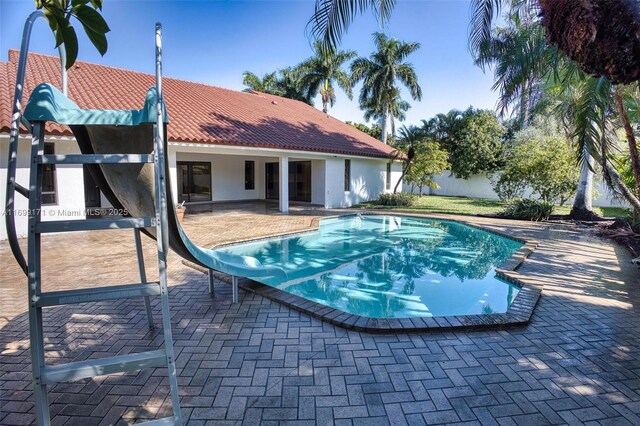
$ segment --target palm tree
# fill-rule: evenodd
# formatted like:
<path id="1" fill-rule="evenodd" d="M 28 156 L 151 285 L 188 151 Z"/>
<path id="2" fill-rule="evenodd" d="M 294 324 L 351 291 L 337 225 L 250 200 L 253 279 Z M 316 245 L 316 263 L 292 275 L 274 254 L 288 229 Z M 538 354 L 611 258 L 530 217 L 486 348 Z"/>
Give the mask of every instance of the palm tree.
<path id="1" fill-rule="evenodd" d="M 516 115 L 517 128 L 523 128 L 527 126 L 532 118 L 532 108 L 540 98 L 541 90 L 557 52 L 548 46 L 543 29 L 539 24 L 535 24 L 533 12 L 518 13 L 514 11 L 507 16 L 507 25 L 503 27 L 493 28 L 489 38 L 472 51 L 476 63 L 483 71 L 487 68 L 492 68 L 494 73 L 494 84 L 492 89 L 499 92 L 497 111 L 503 118 L 506 113 L 513 111 Z"/>
<path id="2" fill-rule="evenodd" d="M 292 67 L 288 67 L 274 72 L 268 73 L 260 77 L 253 73 L 248 71 L 243 72 L 243 84 L 248 87 L 244 89 L 245 92 L 254 91 L 275 95 L 304 102 L 313 105 L 312 99 L 307 96 L 300 83 L 300 74 L 298 70 Z"/>
<path id="3" fill-rule="evenodd" d="M 593 93 L 608 98 L 599 100 L 585 100 L 584 107 L 594 106 L 597 110 L 587 114 L 578 115 L 578 118 L 600 118 L 599 125 L 583 123 L 578 125 L 578 129 L 600 128 L 598 140 L 594 135 L 580 140 L 589 142 L 584 151 L 595 157 L 607 152 L 607 142 L 604 119 L 613 97 L 616 110 L 625 131 L 636 182 L 640 182 L 640 162 L 634 133 L 628 123 L 628 112 L 618 88 L 611 88 L 611 84 L 637 84 L 640 90 L 640 40 L 637 36 L 640 31 L 640 2 L 624 0 L 513 0 L 474 0 L 470 36 L 471 46 L 477 49 L 489 40 L 493 18 L 497 17 L 501 7 L 510 5 L 513 10 L 522 10 L 534 2 L 540 9 L 542 17 L 541 23 L 551 44 L 567 55 L 578 70 L 574 75 L 582 73 L 582 79 L 594 79 L 584 87 L 594 88 Z M 611 165 L 607 163 L 606 155 L 600 155 L 606 177 L 617 181 L 616 188 L 622 183 L 616 179 L 617 173 L 610 173 Z M 637 198 L 624 195 L 632 205 L 636 206 Z M 628 189 L 620 192 L 630 195 Z M 594 77 L 586 77 L 587 72 Z"/>
<path id="4" fill-rule="evenodd" d="M 473 0 L 469 39 L 471 50 L 476 52 L 491 40 L 493 21 L 498 18 L 503 7 L 508 7 L 513 12 L 522 13 L 532 9 L 539 10 L 546 35 L 551 44 L 563 52 L 584 72 L 594 76 L 585 87 L 585 93 L 591 92 L 606 97 L 612 95 L 611 91 L 602 90 L 608 83 L 627 84 L 640 80 L 640 40 L 637 36 L 640 31 L 640 2 L 633 0 Z M 396 0 L 366 0 L 355 2 L 348 0 L 316 0 L 316 10 L 309 23 L 312 27 L 312 34 L 322 39 L 325 45 L 336 45 L 355 16 L 370 8 L 382 23 L 388 21 Z M 609 140 L 607 129 L 612 124 L 607 115 L 612 111 L 602 108 L 610 104 L 603 99 L 584 103 L 585 109 L 592 108 L 588 114 L 579 114 L 578 118 L 599 120 L 576 124 L 577 131 L 582 132 L 591 129 L 591 134 L 576 134 L 581 145 L 581 153 L 586 152 L 595 157 L 600 157 L 606 178 L 625 195 L 626 199 L 638 210 L 640 202 L 623 184 L 618 173 L 608 161 L 607 147 Z M 640 161 L 635 157 L 632 162 L 636 181 L 640 181 Z M 630 156 L 634 157 L 638 150 L 633 148 L 635 142 L 630 133 L 625 129 L 630 147 Z M 628 112 L 617 103 L 617 110 L 623 121 Z M 640 90 L 639 83 L 635 89 Z"/>
<path id="5" fill-rule="evenodd" d="M 334 84 L 341 88 L 351 100 L 352 96 L 352 85 L 347 73 L 343 68 L 346 62 L 352 59 L 356 56 L 355 52 L 350 50 L 346 51 L 329 48 L 325 48 L 320 41 L 316 41 L 313 46 L 314 51 L 314 55 L 301 63 L 296 68 L 300 75 L 300 84 L 306 94 L 307 98 L 311 99 L 320 93 L 323 107 L 323 112 L 327 113 L 328 109 L 328 105 L 333 106 L 335 103 L 335 95 Z"/>
<path id="6" fill-rule="evenodd" d="M 405 162 L 400 179 L 397 181 L 393 192 L 396 193 L 400 184 L 401 183 L 411 167 L 416 151 L 418 145 L 423 142 L 425 135 L 422 129 L 416 126 L 409 126 L 411 127 L 402 126 L 400 129 L 400 138 L 398 141 L 397 147 L 401 149 L 406 154 Z"/>
<path id="7" fill-rule="evenodd" d="M 245 92 L 254 91 L 271 94 L 278 94 L 278 85 L 277 72 L 266 73 L 261 77 L 249 71 L 245 71 L 243 74 L 243 84 L 248 87 L 244 90 Z"/>
<path id="8" fill-rule="evenodd" d="M 583 95 L 581 85 L 576 82 L 568 85 L 563 84 L 563 80 L 558 81 L 554 81 L 546 92 L 547 95 L 545 103 L 552 108 L 547 112 L 555 115 L 559 120 L 566 136 L 568 140 L 572 140 L 576 134 L 576 112 L 578 101 Z M 581 154 L 580 174 L 577 188 L 570 216 L 576 219 L 592 219 L 598 216 L 593 210 L 593 185 L 595 165 L 595 160 L 586 144 L 582 144 L 581 149 Z M 542 113 L 545 113 L 544 106 L 541 107 Z M 581 135 L 577 134 L 579 140 Z"/>
<path id="9" fill-rule="evenodd" d="M 640 3 L 636 0 L 537 0 L 543 16 L 542 24 L 545 28 L 550 42 L 575 62 L 584 72 L 597 76 L 603 76 L 615 84 L 630 84 L 640 80 L 640 8 Z"/>
<path id="10" fill-rule="evenodd" d="M 558 76 L 558 52 L 547 43 L 545 34 L 533 11 L 514 9 L 507 15 L 507 27 L 493 29 L 489 37 L 477 46 L 477 50 L 471 51 L 475 56 L 476 64 L 482 68 L 492 67 L 494 71 L 494 84 L 493 89 L 499 91 L 498 112 L 503 116 L 510 108 L 516 111 L 516 128 L 525 128 L 532 119 L 535 111 L 548 108 L 551 98 L 562 98 L 556 107 L 562 107 L 565 117 L 570 110 L 566 108 L 572 104 L 571 99 L 566 99 L 567 89 L 572 86 L 565 84 L 557 84 Z M 593 211 L 592 200 L 594 159 L 585 147 L 582 153 L 581 175 L 571 214 L 573 218 L 588 219 L 597 216 Z M 567 67 L 567 61 L 563 60 L 559 63 Z M 548 90 L 551 81 L 552 91 Z M 555 69 L 555 73 L 550 72 Z"/>
<path id="11" fill-rule="evenodd" d="M 278 71 L 277 87 L 279 92 L 279 96 L 304 102 L 310 105 L 313 105 L 313 99 L 307 95 L 301 84 L 300 71 L 296 68 L 288 67 Z"/>
<path id="12" fill-rule="evenodd" d="M 407 43 L 387 36 L 381 33 L 377 32 L 373 34 L 376 50 L 369 58 L 358 57 L 351 65 L 351 76 L 354 83 L 363 80 L 363 85 L 359 97 L 361 107 L 380 111 L 382 134 L 382 141 L 386 144 L 387 134 L 386 130 L 390 110 L 395 102 L 399 99 L 399 89 L 395 83 L 399 82 L 409 89 L 412 99 L 419 100 L 423 97 L 413 65 L 405 61 L 408 56 L 419 48 L 420 44 L 416 42 Z"/>
<path id="13" fill-rule="evenodd" d="M 403 122 L 406 118 L 406 113 L 411 106 L 409 103 L 401 99 L 398 93 L 389 106 L 389 115 L 391 127 L 391 135 L 392 141 L 396 141 L 396 129 L 395 120 Z M 382 109 L 371 100 L 370 100 L 361 106 L 364 111 L 364 117 L 366 121 L 373 119 L 380 123 L 382 120 Z"/>

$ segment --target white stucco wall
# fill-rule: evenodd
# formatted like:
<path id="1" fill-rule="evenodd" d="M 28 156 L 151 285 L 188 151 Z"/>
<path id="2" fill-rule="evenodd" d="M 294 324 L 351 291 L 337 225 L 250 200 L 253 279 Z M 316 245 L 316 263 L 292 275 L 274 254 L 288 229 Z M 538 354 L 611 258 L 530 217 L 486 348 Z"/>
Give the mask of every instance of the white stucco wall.
<path id="1" fill-rule="evenodd" d="M 325 189 L 326 181 L 325 166 L 326 160 L 312 160 L 311 165 L 311 204 L 324 205 L 325 201 Z"/>
<path id="2" fill-rule="evenodd" d="M 387 164 L 388 160 L 376 159 L 351 159 L 351 180 L 350 191 L 344 191 L 344 158 L 335 158 L 326 160 L 325 207 L 330 208 L 343 208 L 374 199 L 384 192 L 392 192 L 396 183 L 400 178 L 402 170 L 401 162 L 393 162 L 391 168 L 391 184 L 390 189 L 385 189 Z"/>
<path id="3" fill-rule="evenodd" d="M 212 201 L 225 201 L 248 200 L 263 199 L 265 190 L 265 176 L 264 165 L 267 160 L 263 157 L 204 154 L 200 153 L 176 152 L 175 162 L 170 164 L 170 169 L 173 194 L 177 196 L 177 162 L 186 161 L 209 162 L 211 165 L 211 175 Z M 253 190 L 245 190 L 245 161 L 255 161 L 255 184 Z"/>
<path id="4" fill-rule="evenodd" d="M 332 158 L 325 160 L 325 201 L 324 206 L 327 208 L 331 208 L 344 207 L 344 183 L 343 179 L 344 173 L 344 159 L 340 158 Z"/>
<path id="5" fill-rule="evenodd" d="M 57 205 L 42 206 L 41 217 L 43 221 L 85 219 L 85 202 L 84 198 L 83 171 L 82 165 L 56 165 L 56 175 Z M 26 187 L 29 187 L 29 163 L 31 138 L 21 139 L 19 147 L 18 164 L 16 176 L 16 182 Z M 8 138 L 3 135 L 0 139 L 0 186 L 0 197 L 4 212 L 6 192 L 7 162 L 6 154 L 8 151 Z M 16 193 L 15 209 L 16 213 L 16 229 L 19 236 L 27 236 L 27 215 L 28 203 L 27 199 Z M 61 154 L 80 153 L 76 143 L 72 140 L 52 140 L 48 139 L 45 141 L 55 143 L 54 153 Z M 3 215 L 0 226 L 0 240 L 7 239 L 7 234 L 5 220 Z"/>
<path id="6" fill-rule="evenodd" d="M 497 177 L 495 175 L 488 177 L 484 175 L 475 175 L 466 180 L 453 177 L 449 171 L 445 171 L 442 175 L 434 177 L 434 181 L 441 187 L 438 189 L 423 188 L 423 193 L 427 194 L 451 196 L 457 196 L 473 198 L 499 199 L 493 188 L 491 181 Z M 603 182 L 599 181 L 595 183 L 595 187 L 598 194 L 593 201 L 593 206 L 604 207 L 628 207 L 627 203 L 614 200 L 611 196 L 606 186 Z M 411 186 L 404 183 L 404 191 L 411 192 Z M 571 205 L 573 201 L 572 199 L 564 204 Z M 419 193 L 418 188 L 414 188 L 414 193 Z M 525 196 L 531 193 L 531 191 L 526 191 Z"/>

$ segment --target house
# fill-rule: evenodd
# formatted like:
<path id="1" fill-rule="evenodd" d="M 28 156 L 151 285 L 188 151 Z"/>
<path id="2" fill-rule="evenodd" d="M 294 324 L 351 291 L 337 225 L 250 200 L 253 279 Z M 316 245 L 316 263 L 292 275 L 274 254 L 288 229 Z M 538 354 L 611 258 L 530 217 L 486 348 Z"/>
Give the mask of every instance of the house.
<path id="1" fill-rule="evenodd" d="M 401 175 L 401 164 L 394 149 L 348 125 L 302 102 L 257 92 L 240 92 L 172 78 L 163 78 L 163 88 L 169 117 L 168 136 L 168 158 L 174 199 L 191 204 L 248 200 L 275 200 L 281 211 L 287 212 L 291 200 L 330 208 L 341 208 L 378 197 L 381 193 L 391 191 Z M 154 75 L 78 61 L 68 72 L 68 96 L 83 109 L 138 109 L 142 107 L 148 88 L 154 85 Z M 44 177 L 43 220 L 65 217 L 83 219 L 90 209 L 109 206 L 82 165 L 48 166 Z M 19 52 L 10 49 L 8 62 L 0 62 L 0 169 L 0 196 L 4 204 L 8 144 L 12 102 Z M 59 57 L 30 53 L 25 84 L 24 104 L 35 85 L 45 81 L 61 87 Z M 49 123 L 46 129 L 45 152 L 61 154 L 80 152 L 68 127 Z M 21 141 L 17 181 L 26 186 L 29 172 L 29 142 Z M 26 232 L 26 200 L 18 197 L 16 208 L 18 230 L 23 236 Z M 6 239 L 4 220 L 0 229 L 0 239 Z"/>

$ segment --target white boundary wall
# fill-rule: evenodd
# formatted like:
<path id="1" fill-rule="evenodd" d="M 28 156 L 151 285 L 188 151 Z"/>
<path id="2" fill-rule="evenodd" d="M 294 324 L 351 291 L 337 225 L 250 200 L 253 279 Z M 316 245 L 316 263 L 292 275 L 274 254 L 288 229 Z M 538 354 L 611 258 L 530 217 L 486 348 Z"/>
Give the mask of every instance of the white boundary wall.
<path id="1" fill-rule="evenodd" d="M 437 189 L 423 188 L 423 194 L 491 199 L 499 199 L 492 186 L 492 179 L 497 178 L 497 173 L 489 177 L 485 175 L 474 175 L 466 180 L 453 177 L 448 170 L 439 176 L 435 176 L 433 180 L 441 187 Z M 603 181 L 596 181 L 594 184 L 598 194 L 593 201 L 593 205 L 599 207 L 628 207 L 627 203 L 614 200 L 610 195 L 610 193 Z M 403 187 L 403 191 L 411 192 L 411 186 L 405 183 Z M 565 205 L 571 205 L 573 201 L 572 199 L 565 203 Z M 414 193 L 419 193 L 418 188 L 414 188 Z"/>

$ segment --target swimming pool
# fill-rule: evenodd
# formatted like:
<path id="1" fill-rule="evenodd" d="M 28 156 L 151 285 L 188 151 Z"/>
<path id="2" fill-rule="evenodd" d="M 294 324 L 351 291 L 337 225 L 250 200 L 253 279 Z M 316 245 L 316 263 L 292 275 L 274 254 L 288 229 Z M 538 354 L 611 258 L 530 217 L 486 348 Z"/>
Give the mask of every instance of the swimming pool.
<path id="1" fill-rule="evenodd" d="M 322 220 L 317 230 L 301 234 L 221 247 L 215 251 L 254 257 L 264 265 L 275 266 L 286 270 L 286 278 L 258 278 L 254 280 L 315 302 L 352 314 L 373 318 L 397 318 L 450 316 L 505 313 L 520 289 L 496 277 L 495 268 L 519 249 L 523 243 L 456 222 L 405 216 L 375 215 L 357 215 Z"/>

